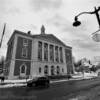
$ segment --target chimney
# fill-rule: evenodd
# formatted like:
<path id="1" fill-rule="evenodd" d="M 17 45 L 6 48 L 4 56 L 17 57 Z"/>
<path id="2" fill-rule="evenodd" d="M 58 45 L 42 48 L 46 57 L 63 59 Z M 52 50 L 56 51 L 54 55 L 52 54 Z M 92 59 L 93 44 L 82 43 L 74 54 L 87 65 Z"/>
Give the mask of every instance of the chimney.
<path id="1" fill-rule="evenodd" d="M 28 35 L 32 34 L 31 33 L 31 31 L 28 31 Z"/>
<path id="2" fill-rule="evenodd" d="M 42 25 L 41 30 L 41 34 L 44 35 L 45 33 L 45 29 L 44 25 Z"/>

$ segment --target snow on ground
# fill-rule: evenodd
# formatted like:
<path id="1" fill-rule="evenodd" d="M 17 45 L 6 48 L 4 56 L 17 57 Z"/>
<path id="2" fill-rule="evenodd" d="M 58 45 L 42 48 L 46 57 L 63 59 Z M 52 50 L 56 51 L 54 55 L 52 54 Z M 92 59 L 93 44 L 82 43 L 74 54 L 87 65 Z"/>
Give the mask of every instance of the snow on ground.
<path id="1" fill-rule="evenodd" d="M 81 74 L 76 74 L 72 76 L 72 79 L 68 79 L 70 80 L 66 79 L 58 80 L 50 81 L 51 85 L 52 83 L 61 82 L 73 80 L 76 80 L 89 79 L 96 77 L 97 77 L 97 74 L 93 73 L 84 73 L 84 77 L 83 74 L 79 73 Z M 31 79 L 25 80 L 27 79 L 23 79 L 21 80 L 6 80 L 4 81 L 5 85 L 0 85 L 0 88 L 15 87 L 22 86 L 26 86 L 26 82 Z"/>
<path id="2" fill-rule="evenodd" d="M 84 76 L 82 73 L 76 74 L 71 77 L 75 78 L 80 78 L 84 77 L 85 79 L 90 78 L 97 77 L 97 73 L 91 72 L 93 73 L 84 73 Z"/>
<path id="3" fill-rule="evenodd" d="M 5 80 L 5 83 L 24 83 L 28 81 L 29 79 L 28 80 L 24 79 L 20 80 Z"/>
<path id="4" fill-rule="evenodd" d="M 25 84 L 8 84 L 4 85 L 0 85 L 0 88 L 5 88 L 12 87 L 25 86 L 27 85 Z"/>

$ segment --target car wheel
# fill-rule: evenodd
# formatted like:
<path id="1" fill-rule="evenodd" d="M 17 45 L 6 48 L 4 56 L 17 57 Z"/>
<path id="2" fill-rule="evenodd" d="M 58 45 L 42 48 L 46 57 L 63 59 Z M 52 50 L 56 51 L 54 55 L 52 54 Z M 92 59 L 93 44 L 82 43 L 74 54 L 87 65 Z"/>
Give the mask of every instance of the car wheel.
<path id="1" fill-rule="evenodd" d="M 49 87 L 49 82 L 46 82 L 45 85 L 47 87 Z"/>
<path id="2" fill-rule="evenodd" d="M 33 85 L 36 87 L 39 85 L 36 83 Z"/>
<path id="3" fill-rule="evenodd" d="M 32 87 L 32 84 L 27 84 L 28 87 Z"/>

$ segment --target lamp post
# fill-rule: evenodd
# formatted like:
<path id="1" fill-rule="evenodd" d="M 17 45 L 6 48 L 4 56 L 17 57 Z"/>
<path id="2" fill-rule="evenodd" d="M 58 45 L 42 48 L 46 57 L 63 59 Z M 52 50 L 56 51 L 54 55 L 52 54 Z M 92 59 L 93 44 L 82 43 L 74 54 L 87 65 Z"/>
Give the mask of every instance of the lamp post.
<path id="1" fill-rule="evenodd" d="M 97 7 L 94 7 L 94 11 L 90 12 L 85 12 L 79 13 L 76 17 L 75 15 L 74 21 L 76 22 L 73 22 L 73 26 L 77 27 L 78 26 L 82 23 L 78 20 L 78 18 L 79 16 L 83 14 L 95 14 L 99 25 L 99 29 L 100 27 L 100 20 L 98 12 L 100 11 L 100 7 L 96 8 Z"/>

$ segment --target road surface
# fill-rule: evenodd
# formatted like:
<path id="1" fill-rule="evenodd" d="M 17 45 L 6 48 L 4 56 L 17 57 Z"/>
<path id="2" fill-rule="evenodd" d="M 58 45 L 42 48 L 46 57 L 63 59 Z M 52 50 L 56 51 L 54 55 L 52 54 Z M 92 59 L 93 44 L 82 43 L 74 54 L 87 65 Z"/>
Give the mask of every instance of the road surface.
<path id="1" fill-rule="evenodd" d="M 60 82 L 51 84 L 49 88 L 39 87 L 31 87 L 33 88 L 27 87 L 22 87 L 6 88 L 1 88 L 0 91 L 0 100 L 4 100 L 2 99 L 7 100 L 62 100 L 60 99 L 66 97 L 66 100 L 68 100 L 69 96 L 70 95 L 74 93 L 76 93 L 80 91 L 85 91 L 98 86 L 100 85 L 100 78 L 95 78 L 97 79 L 85 80 L 75 80 L 63 82 Z"/>

